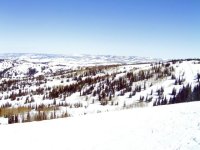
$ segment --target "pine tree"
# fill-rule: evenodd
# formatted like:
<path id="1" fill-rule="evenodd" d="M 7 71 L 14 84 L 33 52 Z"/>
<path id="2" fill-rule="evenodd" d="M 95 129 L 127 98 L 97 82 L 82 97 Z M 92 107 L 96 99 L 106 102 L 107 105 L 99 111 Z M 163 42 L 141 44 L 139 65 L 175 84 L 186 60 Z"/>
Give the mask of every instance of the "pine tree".
<path id="1" fill-rule="evenodd" d="M 197 79 L 199 83 L 200 78 L 200 74 L 198 72 L 197 75 Z"/>
<path id="2" fill-rule="evenodd" d="M 176 94 L 176 88 L 173 88 L 172 93 L 173 96 L 177 95 Z"/>

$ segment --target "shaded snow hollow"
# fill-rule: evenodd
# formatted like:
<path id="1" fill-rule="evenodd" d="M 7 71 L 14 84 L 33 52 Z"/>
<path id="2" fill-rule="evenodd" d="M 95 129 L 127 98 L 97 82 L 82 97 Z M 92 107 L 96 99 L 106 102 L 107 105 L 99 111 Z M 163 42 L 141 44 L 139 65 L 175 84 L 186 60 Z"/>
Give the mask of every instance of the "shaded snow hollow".
<path id="1" fill-rule="evenodd" d="M 0 126 L 0 149 L 4 150 L 37 150 L 41 149 L 46 150 L 131 150 L 135 149 L 140 150 L 200 150 L 200 102 L 192 102 L 190 103 L 177 104 L 150 108 L 139 108 L 128 110 L 90 115 L 45 121 L 20 124 L 6 125 Z"/>

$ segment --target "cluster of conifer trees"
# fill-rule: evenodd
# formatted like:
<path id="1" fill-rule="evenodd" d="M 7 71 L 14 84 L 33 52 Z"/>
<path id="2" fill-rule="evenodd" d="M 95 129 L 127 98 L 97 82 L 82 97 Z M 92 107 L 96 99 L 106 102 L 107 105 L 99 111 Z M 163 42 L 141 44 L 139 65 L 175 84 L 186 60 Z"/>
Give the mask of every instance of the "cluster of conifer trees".
<path id="1" fill-rule="evenodd" d="M 161 96 L 155 101 L 154 102 L 154 106 L 170 104 L 181 103 L 185 102 L 200 101 L 200 83 L 199 81 L 200 77 L 198 73 L 197 76 L 197 83 L 198 81 L 197 85 L 196 85 L 192 88 L 193 87 L 189 84 L 185 85 L 185 86 L 183 85 L 181 89 L 177 92 L 177 91 L 174 87 L 171 93 L 172 97 L 168 100 L 162 96 Z"/>

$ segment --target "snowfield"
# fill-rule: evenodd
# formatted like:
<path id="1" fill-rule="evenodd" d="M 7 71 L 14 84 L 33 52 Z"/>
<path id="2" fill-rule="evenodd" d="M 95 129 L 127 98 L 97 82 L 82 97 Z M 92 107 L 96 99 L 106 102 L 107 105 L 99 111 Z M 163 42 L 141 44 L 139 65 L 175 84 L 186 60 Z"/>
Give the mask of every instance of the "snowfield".
<path id="1" fill-rule="evenodd" d="M 4 125 L 0 126 L 0 150 L 37 150 L 41 149 L 46 150 L 134 150 L 196 150 L 200 150 L 200 102 L 192 102 L 190 103 L 177 104 L 171 105 L 154 107 L 138 108 L 127 110 L 96 114 L 89 115 L 78 117 L 71 117 L 46 121 L 20 124 Z"/>

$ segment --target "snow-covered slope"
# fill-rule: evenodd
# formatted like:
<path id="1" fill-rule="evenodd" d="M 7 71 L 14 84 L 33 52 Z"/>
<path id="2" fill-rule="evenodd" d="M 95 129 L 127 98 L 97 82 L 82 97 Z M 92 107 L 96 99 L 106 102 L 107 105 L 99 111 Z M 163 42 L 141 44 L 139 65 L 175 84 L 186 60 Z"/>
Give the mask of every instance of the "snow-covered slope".
<path id="1" fill-rule="evenodd" d="M 200 150 L 200 102 L 193 102 L 192 103 L 188 103 L 164 106 L 149 108 L 127 110 L 115 112 L 97 114 L 93 115 L 88 115 L 80 117 L 73 117 L 48 121 L 37 122 L 0 126 L 0 149 L 5 150 L 35 150 L 39 149 L 48 150 L 135 150 Z"/>
<path id="2" fill-rule="evenodd" d="M 6 124 L 5 117 L 8 123 L 16 123 L 27 122 L 37 120 L 43 120 L 69 116 L 74 116 L 95 113 L 117 110 L 127 108 L 162 105 L 169 104 L 192 101 L 199 101 L 200 97 L 200 73 L 200 60 L 195 59 L 189 60 L 176 60 L 159 63 L 126 64 L 110 65 L 112 64 L 104 65 L 85 66 L 74 68 L 70 68 L 69 66 L 62 63 L 59 65 L 47 63 L 42 63 L 28 62 L 25 60 L 16 60 L 8 59 L 0 62 L 0 67 L 4 71 L 0 71 L 0 117 L 4 117 L 0 124 Z M 181 89 L 186 90 L 186 94 L 182 94 Z M 43 61 L 44 57 L 40 60 Z"/>

